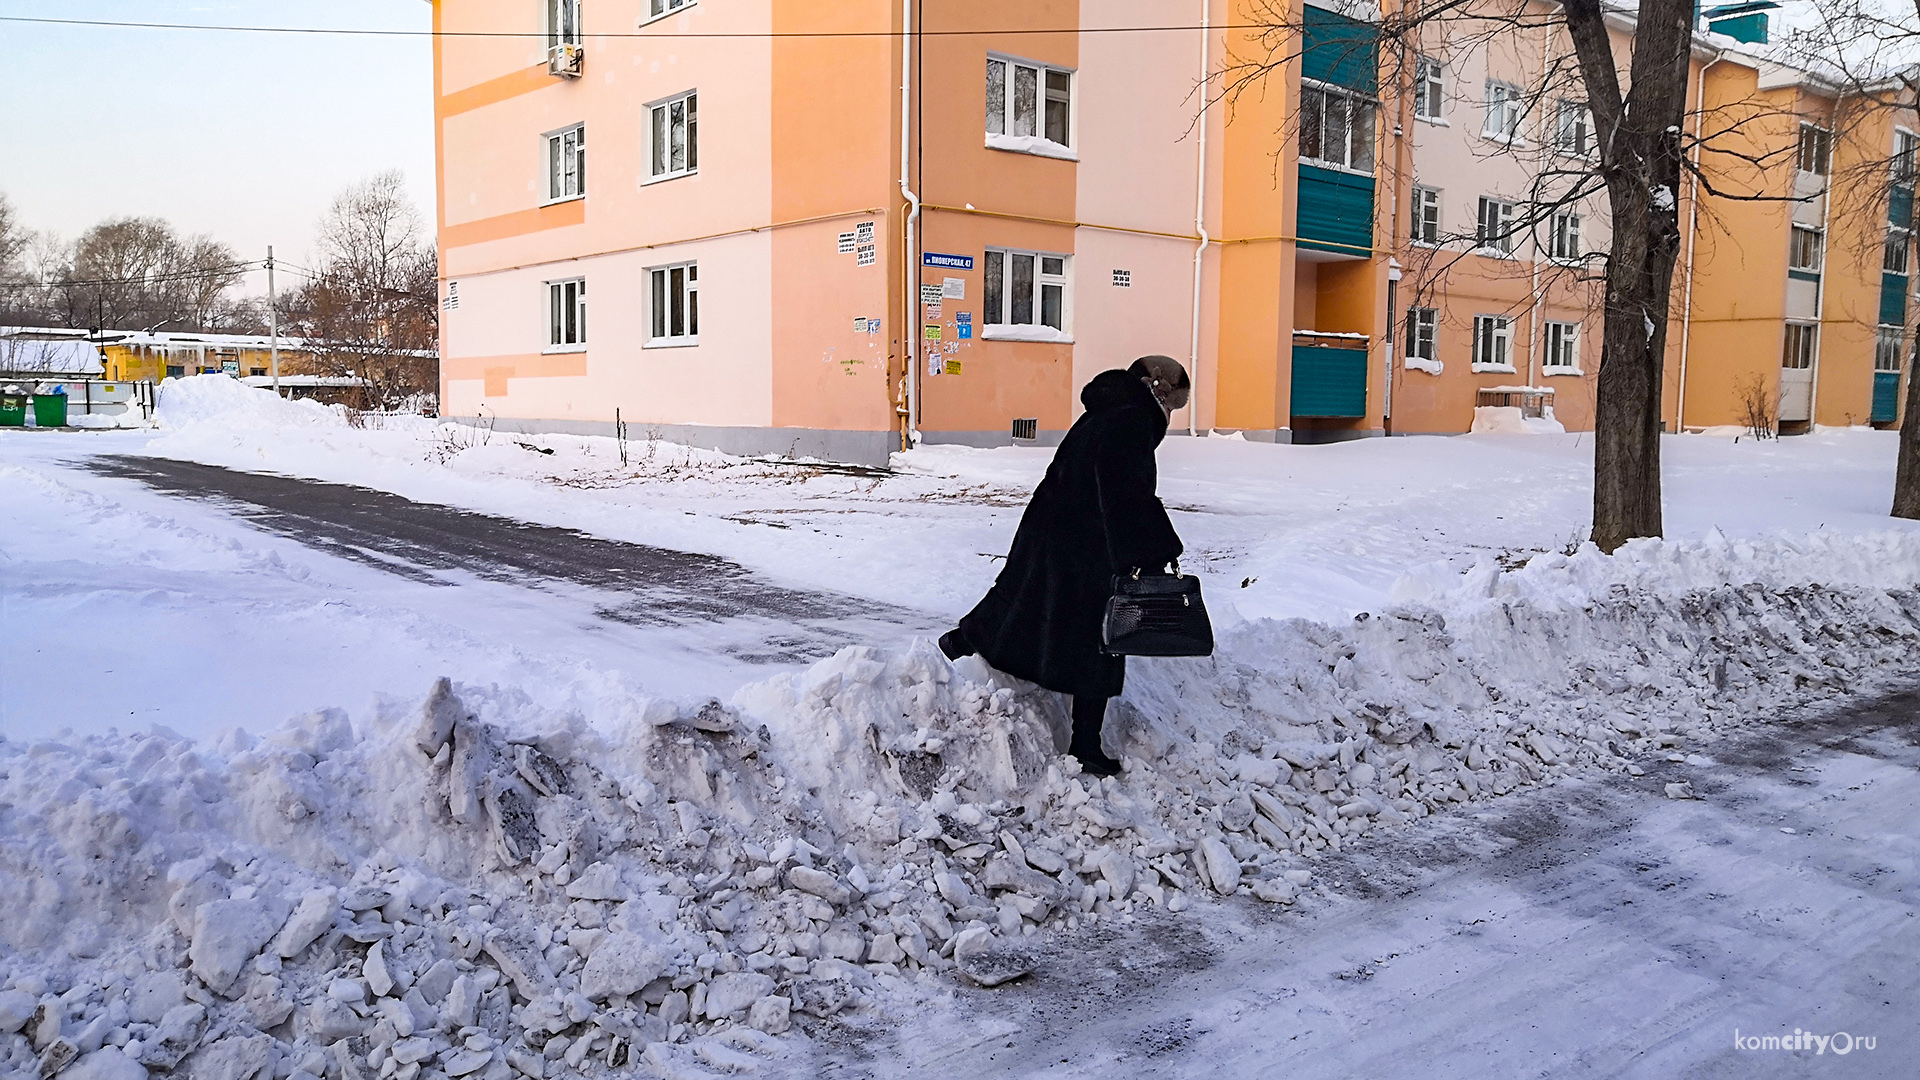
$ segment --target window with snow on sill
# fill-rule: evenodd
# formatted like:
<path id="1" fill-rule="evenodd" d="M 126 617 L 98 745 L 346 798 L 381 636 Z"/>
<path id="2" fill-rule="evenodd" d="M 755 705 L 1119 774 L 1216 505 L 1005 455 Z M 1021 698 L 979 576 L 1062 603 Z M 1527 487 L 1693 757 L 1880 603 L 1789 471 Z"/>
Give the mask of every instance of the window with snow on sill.
<path id="1" fill-rule="evenodd" d="M 1444 372 L 1444 362 L 1434 359 L 1410 355 L 1404 358 L 1403 362 L 1405 367 L 1410 370 L 1425 372 L 1430 375 L 1438 376 Z"/>
<path id="2" fill-rule="evenodd" d="M 1073 344 L 1072 334 L 1043 325 L 986 324 L 982 330 L 982 337 L 987 340 Z"/>
<path id="3" fill-rule="evenodd" d="M 985 146 L 989 148 L 1078 162 L 1076 150 L 1041 136 L 1020 136 L 989 132 L 985 135 Z"/>

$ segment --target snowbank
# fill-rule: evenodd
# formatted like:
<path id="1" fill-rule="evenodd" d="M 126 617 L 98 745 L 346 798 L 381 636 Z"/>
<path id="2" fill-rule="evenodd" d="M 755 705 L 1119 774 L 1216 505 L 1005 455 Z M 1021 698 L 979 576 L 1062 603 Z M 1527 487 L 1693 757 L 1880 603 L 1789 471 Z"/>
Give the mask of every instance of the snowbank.
<path id="1" fill-rule="evenodd" d="M 271 391 L 251 387 L 232 377 L 216 374 L 167 379 L 161 383 L 155 413 L 157 426 L 183 430 L 203 423 L 231 430 L 277 430 L 291 427 L 346 426 L 345 408 L 302 399 L 283 399 Z"/>
<path id="2" fill-rule="evenodd" d="M 891 992 L 952 969 L 985 984 L 1028 971 L 1054 929 L 1237 895 L 1289 904 L 1311 885 L 1313 858 L 1383 828 L 1566 775 L 1633 768 L 1634 757 L 1686 747 L 1714 730 L 1914 669 L 1920 629 L 1920 540 L 1891 536 L 1776 544 L 1634 544 L 1619 556 L 1545 556 L 1510 574 L 1483 567 L 1425 599 L 1338 624 L 1268 619 L 1223 626 L 1214 658 L 1137 662 L 1106 732 L 1112 749 L 1134 759 L 1126 778 L 1099 782 L 1062 772 L 1060 700 L 965 661 L 951 665 L 924 639 L 901 651 L 852 647 L 805 670 L 747 686 L 727 701 L 647 702 L 617 731 L 597 730 L 506 689 L 439 684 L 422 703 L 388 702 L 357 724 L 337 709 L 308 715 L 258 739 L 236 729 L 208 748 L 164 731 L 0 746 L 0 1073 L 75 1054 L 130 1075 L 182 1066 L 195 1075 L 549 1075 L 753 1066 L 791 1026 L 816 1033 L 843 1009 L 887 1009 Z M 1825 569 L 1846 585 L 1807 584 Z"/>

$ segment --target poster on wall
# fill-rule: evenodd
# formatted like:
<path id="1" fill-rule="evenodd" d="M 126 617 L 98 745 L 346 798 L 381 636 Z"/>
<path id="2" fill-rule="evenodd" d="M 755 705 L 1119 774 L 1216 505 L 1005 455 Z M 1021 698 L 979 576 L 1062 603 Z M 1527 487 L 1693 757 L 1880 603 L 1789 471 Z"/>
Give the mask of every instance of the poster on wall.
<path id="1" fill-rule="evenodd" d="M 856 252 L 856 233 L 850 231 L 837 234 L 837 250 L 839 254 L 851 254 Z"/>
<path id="2" fill-rule="evenodd" d="M 877 261 L 876 246 L 871 244 L 857 246 L 856 253 L 856 266 L 863 267 L 875 265 Z"/>
<path id="3" fill-rule="evenodd" d="M 952 277 L 944 277 L 942 284 L 942 294 L 945 299 L 965 299 L 965 279 Z"/>

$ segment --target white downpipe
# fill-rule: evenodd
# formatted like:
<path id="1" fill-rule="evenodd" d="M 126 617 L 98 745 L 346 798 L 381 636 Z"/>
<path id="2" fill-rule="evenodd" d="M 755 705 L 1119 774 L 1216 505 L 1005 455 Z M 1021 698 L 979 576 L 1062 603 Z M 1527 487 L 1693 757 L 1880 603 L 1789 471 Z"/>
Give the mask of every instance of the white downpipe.
<path id="1" fill-rule="evenodd" d="M 920 274 L 916 241 L 916 227 L 921 211 L 921 201 L 911 186 L 911 125 L 912 13 L 914 0 L 902 0 L 902 55 L 900 177 L 900 191 L 910 206 L 905 225 L 906 266 L 903 272 L 905 300 L 901 330 L 907 365 L 907 402 L 906 423 L 909 448 L 917 447 L 920 437 L 917 427 L 917 414 L 920 404 L 920 340 L 916 332 L 917 296 Z"/>
<path id="2" fill-rule="evenodd" d="M 1207 152 L 1207 109 L 1206 82 L 1208 75 L 1210 24 L 1210 0 L 1201 0 L 1200 70 L 1201 106 L 1198 122 L 1198 139 L 1195 226 L 1199 238 L 1194 257 L 1189 375 L 1190 382 L 1189 405 L 1189 435 L 1198 436 L 1197 416 L 1201 403 L 1199 394 L 1200 350 L 1204 258 L 1210 239 L 1204 226 Z"/>
<path id="3" fill-rule="evenodd" d="M 1816 308 L 1814 322 L 1816 328 L 1810 376 L 1808 434 L 1812 434 L 1817 428 L 1819 373 L 1825 342 L 1825 300 L 1832 274 L 1829 266 L 1831 217 L 1833 140 L 1829 140 L 1828 164 L 1822 196 L 1822 210 L 1819 261 L 1820 280 L 1816 296 Z M 1833 114 L 1837 122 L 1844 99 L 1836 97 Z M 1776 405 L 1776 427 L 1778 409 Z"/>
<path id="4" fill-rule="evenodd" d="M 1701 67 L 1696 95 L 1694 163 L 1695 171 L 1690 174 L 1689 219 L 1683 292 L 1682 337 L 1679 361 L 1679 382 L 1676 413 L 1676 434 L 1685 434 L 1684 412 L 1687 388 L 1687 370 L 1690 347 L 1691 301 L 1695 272 L 1694 256 L 1698 227 L 1699 176 L 1697 172 L 1700 156 L 1699 140 L 1704 120 L 1704 91 L 1708 70 L 1724 58 L 1717 53 L 1715 58 Z"/>

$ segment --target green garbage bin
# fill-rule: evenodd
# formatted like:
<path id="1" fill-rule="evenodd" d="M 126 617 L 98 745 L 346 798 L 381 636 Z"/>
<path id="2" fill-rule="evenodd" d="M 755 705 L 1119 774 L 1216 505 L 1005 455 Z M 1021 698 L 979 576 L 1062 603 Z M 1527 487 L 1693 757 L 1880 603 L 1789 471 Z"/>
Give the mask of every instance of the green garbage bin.
<path id="1" fill-rule="evenodd" d="M 68 398 L 63 392 L 53 394 L 41 394 L 33 396 L 33 406 L 36 425 L 43 428 L 64 427 L 67 423 L 67 408 Z"/>
<path id="2" fill-rule="evenodd" d="M 17 393 L 0 394 L 0 426 L 24 427 L 28 399 L 26 395 Z"/>

